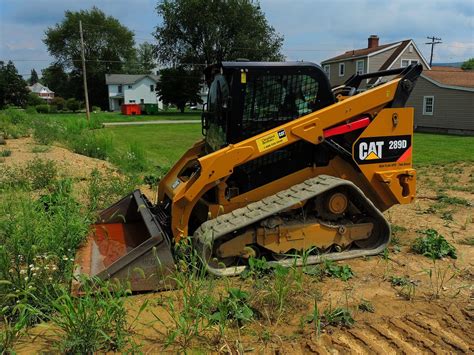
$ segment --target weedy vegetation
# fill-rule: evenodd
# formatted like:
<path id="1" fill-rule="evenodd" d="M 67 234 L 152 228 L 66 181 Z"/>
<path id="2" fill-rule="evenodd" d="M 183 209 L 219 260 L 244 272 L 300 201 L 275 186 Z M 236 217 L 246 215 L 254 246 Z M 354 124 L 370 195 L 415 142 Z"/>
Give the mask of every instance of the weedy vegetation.
<path id="1" fill-rule="evenodd" d="M 391 276 L 389 280 L 392 286 L 396 289 L 398 294 L 402 297 L 407 300 L 413 300 L 416 294 L 417 282 L 416 280 L 412 280 L 406 276 Z"/>
<path id="2" fill-rule="evenodd" d="M 412 250 L 416 253 L 421 254 L 432 259 L 440 259 L 445 257 L 449 257 L 455 259 L 457 258 L 456 248 L 451 244 L 441 235 L 437 231 L 432 229 L 423 230 L 418 232 L 425 236 L 416 238 L 412 246 Z"/>

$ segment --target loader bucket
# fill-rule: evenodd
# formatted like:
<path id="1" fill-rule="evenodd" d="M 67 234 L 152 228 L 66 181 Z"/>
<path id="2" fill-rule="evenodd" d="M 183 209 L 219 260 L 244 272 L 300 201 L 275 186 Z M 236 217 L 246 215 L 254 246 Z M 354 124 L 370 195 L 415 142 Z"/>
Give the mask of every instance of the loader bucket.
<path id="1" fill-rule="evenodd" d="M 74 274 L 76 280 L 73 284 L 73 293 L 80 293 L 80 275 L 95 276 L 105 280 L 115 280 L 128 282 L 132 291 L 146 291 L 163 289 L 167 288 L 166 277 L 175 268 L 169 239 L 150 209 L 152 204 L 137 189 L 134 192 L 100 213 L 99 217 L 96 223 L 92 225 L 88 238 L 85 243 L 76 253 Z"/>

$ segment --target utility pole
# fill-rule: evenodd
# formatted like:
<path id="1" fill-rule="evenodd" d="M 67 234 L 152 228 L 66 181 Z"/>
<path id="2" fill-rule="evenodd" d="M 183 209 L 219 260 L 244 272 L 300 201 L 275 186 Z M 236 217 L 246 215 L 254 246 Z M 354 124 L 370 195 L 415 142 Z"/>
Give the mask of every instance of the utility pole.
<path id="1" fill-rule="evenodd" d="M 442 43 L 441 40 L 441 38 L 439 38 L 432 36 L 434 37 L 428 37 L 426 38 L 431 40 L 431 42 L 424 43 L 430 45 L 431 45 L 431 49 L 430 62 L 430 68 L 432 64 L 433 55 L 434 45 Z"/>
<path id="2" fill-rule="evenodd" d="M 83 37 L 82 22 L 80 19 L 79 24 L 80 33 L 81 47 L 82 67 L 83 74 L 84 90 L 85 100 L 86 110 L 86 114 L 88 122 L 90 122 L 89 100 L 88 95 L 87 81 L 86 72 L 85 57 L 84 42 Z"/>

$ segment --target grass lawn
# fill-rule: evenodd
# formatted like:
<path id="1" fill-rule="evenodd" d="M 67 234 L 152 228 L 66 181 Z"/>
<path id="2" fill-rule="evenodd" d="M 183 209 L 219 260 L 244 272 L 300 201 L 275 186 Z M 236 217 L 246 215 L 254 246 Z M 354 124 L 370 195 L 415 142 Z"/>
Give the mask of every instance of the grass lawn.
<path id="1" fill-rule="evenodd" d="M 414 138 L 414 146 L 413 150 L 414 162 L 415 167 L 423 165 L 428 165 L 432 164 L 437 165 L 443 165 L 448 163 L 461 162 L 474 162 L 474 137 L 468 137 L 437 134 L 415 133 Z"/>
<path id="2" fill-rule="evenodd" d="M 129 116 L 123 115 L 119 112 L 96 112 L 98 113 L 91 112 L 91 118 L 97 120 L 101 122 L 116 122 L 139 121 L 168 120 L 200 120 L 201 115 L 201 111 L 191 111 L 182 113 L 174 111 L 169 111 L 165 112 L 161 112 L 155 115 L 149 115 Z M 66 119 L 75 118 L 85 118 L 86 116 L 84 112 L 79 113 L 69 113 L 47 114 L 38 114 L 39 117 L 43 116 L 46 117 L 62 118 Z"/>
<path id="3" fill-rule="evenodd" d="M 196 124 L 173 124 L 168 125 L 154 125 L 126 126 L 110 127 L 105 129 L 112 133 L 114 143 L 119 151 L 126 151 L 132 142 L 136 142 L 144 148 L 152 166 L 171 167 L 182 155 L 187 150 L 197 141 L 202 138 L 201 131 L 201 126 Z"/>
<path id="4" fill-rule="evenodd" d="M 200 125 L 194 124 L 180 124 L 176 125 L 120 126 L 106 128 L 106 132 L 112 132 L 114 144 L 121 151 L 125 152 L 133 141 L 138 143 L 146 150 L 146 154 L 150 161 L 150 168 L 155 166 L 168 167 L 172 166 L 193 143 L 202 138 Z M 474 137 L 465 137 L 435 134 L 415 133 L 414 142 L 414 167 L 425 165 L 442 165 L 455 162 L 474 162 Z"/>

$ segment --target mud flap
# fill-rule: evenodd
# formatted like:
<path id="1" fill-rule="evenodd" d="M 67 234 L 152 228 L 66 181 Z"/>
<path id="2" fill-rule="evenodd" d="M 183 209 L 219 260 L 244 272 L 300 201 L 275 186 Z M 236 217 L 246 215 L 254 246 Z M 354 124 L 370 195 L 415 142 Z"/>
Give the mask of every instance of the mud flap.
<path id="1" fill-rule="evenodd" d="M 105 280 L 117 280 L 123 282 L 128 282 L 132 291 L 143 291 L 167 289 L 166 276 L 173 271 L 175 266 L 169 238 L 151 211 L 152 205 L 138 189 L 131 194 L 125 197 L 114 205 L 101 212 L 96 223 L 92 225 L 90 233 L 85 243 L 76 254 L 74 274 L 73 293 L 80 293 L 80 275 L 95 276 Z"/>

